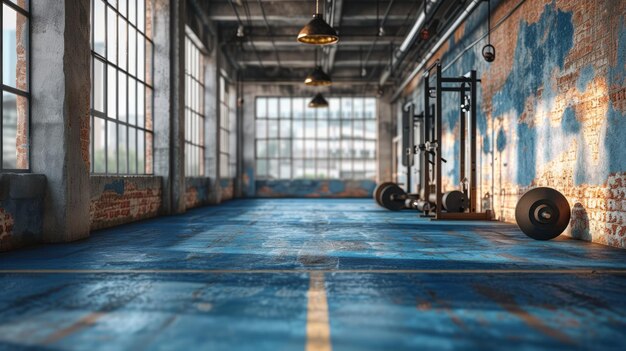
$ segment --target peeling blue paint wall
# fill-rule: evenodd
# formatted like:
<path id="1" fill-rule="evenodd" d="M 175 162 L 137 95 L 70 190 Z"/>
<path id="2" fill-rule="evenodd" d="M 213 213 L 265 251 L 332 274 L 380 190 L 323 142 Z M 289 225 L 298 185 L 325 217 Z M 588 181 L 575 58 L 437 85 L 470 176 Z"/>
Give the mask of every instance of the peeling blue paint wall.
<path id="1" fill-rule="evenodd" d="M 479 154 L 478 193 L 482 197 L 489 193 L 494 196 L 493 205 L 497 218 L 514 222 L 514 207 L 520 195 L 529 188 L 536 186 L 551 186 L 564 193 L 573 207 L 585 215 L 574 219 L 570 227 L 587 234 L 579 237 L 615 246 L 626 247 L 626 182 L 626 52 L 626 1 L 551 1 L 529 0 L 522 3 L 512 0 L 492 1 L 492 24 L 505 20 L 491 32 L 491 40 L 497 51 L 496 61 L 488 63 L 483 60 L 481 50 L 488 38 L 480 38 L 487 33 L 487 5 L 482 2 L 434 57 L 441 60 L 445 76 L 459 76 L 475 69 L 482 80 L 476 105 L 480 108 L 477 116 Z M 444 93 L 442 154 L 449 162 L 443 165 L 444 189 L 458 188 L 458 118 L 459 102 L 457 94 Z M 418 112 L 424 108 L 422 84 L 418 81 L 417 88 L 407 97 L 415 102 Z"/>

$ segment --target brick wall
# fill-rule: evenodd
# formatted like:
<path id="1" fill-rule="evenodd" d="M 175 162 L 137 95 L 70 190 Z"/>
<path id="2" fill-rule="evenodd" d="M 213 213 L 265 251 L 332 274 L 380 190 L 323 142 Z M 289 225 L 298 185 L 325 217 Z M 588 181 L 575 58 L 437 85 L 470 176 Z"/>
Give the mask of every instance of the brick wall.
<path id="1" fill-rule="evenodd" d="M 104 176 L 91 176 L 91 203 L 90 207 L 91 229 L 95 230 L 149 218 L 157 216 L 161 207 L 162 187 L 162 181 L 161 177 L 145 176 L 130 176 L 126 177 Z"/>
<path id="2" fill-rule="evenodd" d="M 214 201 L 211 197 L 211 181 L 209 178 L 197 177 L 187 177 L 186 180 L 186 191 L 185 196 L 186 208 L 188 209 L 210 204 Z"/>
<path id="3" fill-rule="evenodd" d="M 573 217 L 566 234 L 581 239 L 626 248 L 626 139 L 626 1 L 576 1 L 528 0 L 515 10 L 518 0 L 493 1 L 492 24 L 508 16 L 501 25 L 492 32 L 491 40 L 497 51 L 496 61 L 490 64 L 483 61 L 480 51 L 486 43 L 486 38 L 466 52 L 461 52 L 486 32 L 487 5 L 482 3 L 432 59 L 442 59 L 443 66 L 453 63 L 445 72 L 445 76 L 460 75 L 476 68 L 482 80 L 478 120 L 480 154 L 479 195 L 493 195 L 493 206 L 498 220 L 514 221 L 514 208 L 521 194 L 534 186 L 550 186 L 564 193 L 573 209 Z M 454 161 L 458 147 L 458 111 L 453 100 L 449 100 L 444 112 L 444 157 Z M 458 166 L 449 161 L 444 167 L 445 186 L 450 189 L 459 186 Z M 414 98 L 420 109 L 422 95 L 419 76 L 406 92 Z"/>

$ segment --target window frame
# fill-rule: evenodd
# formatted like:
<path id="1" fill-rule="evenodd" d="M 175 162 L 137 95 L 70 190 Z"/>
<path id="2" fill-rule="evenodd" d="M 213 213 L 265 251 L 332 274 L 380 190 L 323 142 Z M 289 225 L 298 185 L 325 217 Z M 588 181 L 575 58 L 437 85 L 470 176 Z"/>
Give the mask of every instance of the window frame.
<path id="1" fill-rule="evenodd" d="M 218 157 L 219 169 L 219 174 L 217 175 L 219 179 L 230 179 L 235 176 L 231 173 L 231 156 L 230 144 L 232 131 L 230 130 L 231 124 L 231 111 L 234 107 L 230 106 L 231 98 L 230 86 L 232 83 L 227 75 L 224 71 L 220 71 L 219 93 L 219 123 L 218 127 L 219 133 Z M 222 157 L 226 157 L 226 162 L 222 165 Z M 224 115 L 228 118 L 225 124 Z M 225 140 L 223 137 L 225 135 L 229 138 Z"/>
<path id="2" fill-rule="evenodd" d="M 154 40 L 146 34 L 148 24 L 145 19 L 148 1 L 152 4 L 151 8 L 154 12 L 154 0 L 144 0 L 144 28 L 141 32 L 137 24 L 130 21 L 130 3 L 126 2 L 126 14 L 122 13 L 116 1 L 113 5 L 110 0 L 91 0 L 90 21 L 90 50 L 91 54 L 90 71 L 92 86 L 90 97 L 90 175 L 125 176 L 154 176 L 154 47 Z M 129 122 L 129 80 L 134 80 L 136 87 L 141 84 L 144 88 L 144 97 L 143 126 L 140 127 L 136 115 L 135 125 Z M 104 172 L 95 172 L 95 117 L 102 119 L 105 123 L 104 130 Z M 94 26 L 96 1 L 100 1 L 104 4 L 105 10 L 103 16 L 105 25 L 104 34 L 105 41 L 104 56 L 95 50 L 95 33 Z M 129 71 L 130 58 L 129 51 L 129 30 L 131 26 L 135 33 L 135 67 L 138 66 L 138 48 L 140 43 L 139 36 L 142 37 L 144 48 L 143 64 L 144 76 L 142 80 L 139 79 L 139 73 L 136 67 L 133 75 Z M 106 112 L 95 110 L 94 103 L 95 61 L 97 60 L 104 66 L 103 87 L 104 100 L 102 103 Z M 144 169 L 140 172 L 139 165 L 138 149 L 139 143 L 138 132 L 135 137 L 135 173 L 130 172 L 130 128 L 143 132 L 143 161 Z M 109 171 L 109 122 L 116 126 L 116 152 L 115 156 L 116 172 Z M 115 62 L 109 60 L 109 9 L 116 15 Z M 126 109 L 126 121 L 120 121 L 119 116 L 120 101 L 119 96 L 119 78 L 121 72 L 126 78 L 125 88 L 127 97 L 125 101 Z M 109 117 L 109 68 L 113 68 L 115 72 L 115 117 Z M 119 48 L 120 40 L 120 19 L 124 20 L 126 27 L 126 49 L 125 53 L 126 69 L 120 66 Z M 120 126 L 124 127 L 126 131 L 126 172 L 120 172 L 120 154 L 119 150 Z M 139 1 L 135 1 L 135 22 L 139 20 Z M 150 111 L 151 121 L 151 130 L 147 125 L 147 111 Z M 148 152 L 147 143 L 148 135 L 151 135 L 150 152 Z M 147 56 L 146 44 L 150 44 L 150 57 Z M 135 87 L 135 104 L 137 103 L 138 89 Z M 150 91 L 150 102 L 148 107 L 147 91 Z M 147 68 L 148 62 L 150 65 L 149 78 Z M 146 171 L 150 163 L 150 171 Z M 147 160 L 149 154 L 151 159 Z"/>
<path id="3" fill-rule="evenodd" d="M 206 113 L 204 104 L 206 88 L 205 76 L 206 54 L 206 50 L 199 40 L 188 26 L 186 27 L 185 40 L 185 69 L 184 73 L 185 79 L 185 131 L 184 135 L 185 155 L 185 177 L 206 177 L 206 162 L 205 158 L 206 152 Z M 186 83 L 188 78 L 195 84 L 197 84 L 200 91 L 201 100 L 199 103 L 202 111 L 196 111 L 189 101 L 192 98 L 188 89 L 191 86 Z M 201 143 L 195 143 L 187 137 L 199 131 L 191 130 L 187 130 L 191 125 L 187 120 L 188 113 L 189 114 L 199 118 L 200 138 Z M 198 173 L 192 172 L 187 157 L 188 148 L 200 150 L 198 170 Z M 195 64 L 192 57 L 186 57 L 191 52 L 187 50 L 187 45 L 191 45 L 197 53 L 199 61 L 199 66 L 198 78 L 194 74 L 190 72 L 191 68 L 187 66 L 188 63 Z"/>
<path id="4" fill-rule="evenodd" d="M 310 108 L 306 105 L 311 97 L 295 96 L 256 96 L 254 106 L 255 133 L 254 146 L 256 179 L 261 180 L 321 180 L 338 179 L 346 181 L 354 180 L 356 181 L 367 180 L 375 176 L 378 159 L 378 98 L 371 96 L 334 96 L 330 99 L 337 101 L 338 107 L 337 112 L 331 112 L 330 108 L 320 114 L 321 109 Z M 331 142 L 337 143 L 337 150 L 343 150 L 342 141 L 346 141 L 352 145 L 356 141 L 372 145 L 373 157 L 360 157 L 354 147 L 350 148 L 351 156 L 346 156 L 341 152 L 337 155 L 332 155 Z M 313 132 L 314 136 L 306 136 L 306 126 L 300 135 L 296 134 L 296 122 L 300 122 L 305 127 L 307 122 L 314 122 Z M 349 118 L 343 116 L 343 99 L 350 99 L 351 112 Z M 362 100 L 362 116 L 355 118 L 354 101 Z M 289 115 L 285 116 L 281 110 L 281 99 L 289 99 Z M 282 177 L 281 161 L 286 161 L 289 165 L 289 177 Z M 289 121 L 289 137 L 283 136 L 281 121 Z M 276 100 L 276 116 L 270 115 L 269 102 L 272 98 Z M 368 100 L 374 100 L 373 117 L 367 117 L 367 111 Z M 281 141 L 288 141 L 289 156 L 282 156 Z M 345 120 L 350 124 L 350 137 L 344 137 L 342 130 Z M 277 136 L 270 136 L 270 126 L 268 121 L 276 121 Z M 302 116 L 296 117 L 294 101 L 300 101 L 304 104 L 296 109 L 302 108 Z M 355 136 L 355 121 L 363 122 L 361 136 Z M 318 135 L 320 120 L 326 122 L 326 134 L 322 136 Z M 367 121 L 373 122 L 375 127 L 373 137 L 368 137 Z M 265 121 L 265 135 L 260 137 L 258 127 L 258 121 Z M 259 156 L 259 140 L 266 143 L 265 156 Z M 270 155 L 269 141 L 276 141 L 276 156 Z M 350 161 L 349 176 L 343 175 L 344 169 L 341 164 L 345 161 Z M 314 177 L 307 176 L 307 162 L 313 162 Z M 277 178 L 272 177 L 271 160 L 277 163 Z M 302 155 L 296 155 L 297 146 L 295 141 L 303 141 Z M 263 98 L 265 112 L 263 116 L 259 116 L 259 100 Z M 324 157 L 320 157 L 318 144 L 321 142 L 326 144 Z M 335 137 L 331 132 L 332 120 L 340 126 Z M 259 161 L 266 161 L 266 172 L 259 174 Z M 300 162 L 302 175 L 297 174 L 294 160 Z M 355 170 L 355 162 L 363 162 L 363 169 Z M 337 170 L 340 174 L 336 177 L 331 174 L 333 170 Z M 368 170 L 368 163 L 374 163 L 374 169 Z M 326 166 L 320 168 L 319 164 L 325 162 Z M 355 176 L 356 172 L 360 172 L 364 176 Z M 314 145 L 312 151 L 306 145 Z M 367 177 L 368 173 L 373 173 L 372 177 Z M 337 113 L 337 117 L 332 117 L 333 113 Z M 333 168 L 333 163 L 337 163 L 337 167 Z M 360 150 L 368 150 L 364 147 Z M 308 156 L 307 151 L 311 151 Z"/>
<path id="5" fill-rule="evenodd" d="M 26 92 L 19 89 L 4 85 L 4 66 L 0 72 L 0 112 L 0 173 L 28 173 L 32 172 L 31 158 L 32 152 L 31 148 L 32 134 L 32 121 L 31 117 L 32 105 L 31 91 L 32 83 L 31 64 L 32 66 L 32 52 L 31 48 L 32 38 L 32 20 L 30 10 L 30 2 L 28 0 L 27 9 L 23 8 L 10 0 L 2 0 L 0 11 L 0 26 L 4 31 L 4 5 L 9 7 L 26 18 L 28 23 L 27 46 L 26 51 L 27 67 L 26 71 L 28 88 Z M 27 161 L 28 167 L 23 169 L 17 168 L 4 168 L 4 144 L 3 140 L 4 128 L 4 118 L 3 114 L 4 108 L 4 91 L 27 99 L 27 131 L 26 135 L 27 139 L 27 153 L 28 151 Z M 0 38 L 0 48 L 4 48 L 4 34 Z M 3 52 L 0 60 L 3 60 Z"/>

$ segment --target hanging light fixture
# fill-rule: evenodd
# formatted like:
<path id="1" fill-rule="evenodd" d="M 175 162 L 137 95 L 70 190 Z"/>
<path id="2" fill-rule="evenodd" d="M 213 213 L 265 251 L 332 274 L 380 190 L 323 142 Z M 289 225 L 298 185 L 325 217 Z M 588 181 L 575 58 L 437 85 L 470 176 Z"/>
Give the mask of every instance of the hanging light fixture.
<path id="1" fill-rule="evenodd" d="M 488 17 L 487 22 L 488 20 L 488 44 L 483 47 L 482 51 L 482 55 L 486 62 L 492 62 L 495 60 L 496 56 L 496 52 L 495 48 L 490 42 L 490 36 L 491 28 L 490 21 L 491 13 L 490 4 L 490 0 L 487 0 L 488 4 Z"/>
<path id="2" fill-rule="evenodd" d="M 322 67 L 318 64 L 318 60 L 317 49 L 315 51 L 315 64 L 316 66 L 312 72 L 308 75 L 304 81 L 305 85 L 312 86 L 330 86 L 332 83 L 330 76 L 323 71 Z"/>
<path id="3" fill-rule="evenodd" d="M 321 66 L 316 66 L 314 70 L 308 75 L 304 81 L 305 85 L 312 86 L 330 86 L 332 83 L 330 76 L 326 74 L 323 70 Z"/>
<path id="4" fill-rule="evenodd" d="M 336 31 L 323 19 L 323 15 L 319 11 L 319 0 L 316 0 L 316 10 L 312 20 L 300 30 L 297 39 L 301 43 L 317 45 L 335 44 L 339 39 Z"/>
<path id="5" fill-rule="evenodd" d="M 312 100 L 308 103 L 308 107 L 311 108 L 325 108 L 329 106 L 329 102 L 325 99 L 321 93 L 317 93 Z"/>

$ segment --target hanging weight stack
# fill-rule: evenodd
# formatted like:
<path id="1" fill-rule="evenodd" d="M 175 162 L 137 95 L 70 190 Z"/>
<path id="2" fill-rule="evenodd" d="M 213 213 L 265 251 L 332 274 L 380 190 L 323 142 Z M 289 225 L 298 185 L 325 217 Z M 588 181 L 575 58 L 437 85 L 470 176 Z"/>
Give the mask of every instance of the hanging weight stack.
<path id="1" fill-rule="evenodd" d="M 549 240 L 557 237 L 565 230 L 569 223 L 571 214 L 570 206 L 564 195 L 554 189 L 546 187 L 540 187 L 528 191 L 521 197 L 516 206 L 515 215 L 516 221 L 520 229 L 528 236 L 536 240 Z"/>

